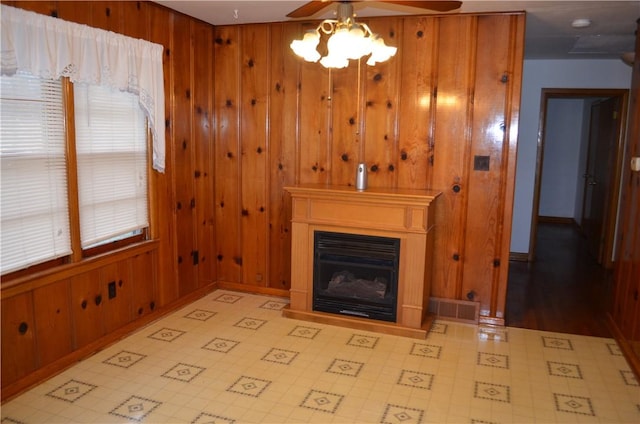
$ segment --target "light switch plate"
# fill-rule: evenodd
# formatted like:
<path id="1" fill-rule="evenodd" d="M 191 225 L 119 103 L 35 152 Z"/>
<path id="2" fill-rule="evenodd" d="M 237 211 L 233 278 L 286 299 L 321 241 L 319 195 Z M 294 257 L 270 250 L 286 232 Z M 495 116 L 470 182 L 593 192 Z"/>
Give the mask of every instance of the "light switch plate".
<path id="1" fill-rule="evenodd" d="M 640 171 L 640 157 L 632 157 L 631 162 L 631 170 L 636 172 Z"/>

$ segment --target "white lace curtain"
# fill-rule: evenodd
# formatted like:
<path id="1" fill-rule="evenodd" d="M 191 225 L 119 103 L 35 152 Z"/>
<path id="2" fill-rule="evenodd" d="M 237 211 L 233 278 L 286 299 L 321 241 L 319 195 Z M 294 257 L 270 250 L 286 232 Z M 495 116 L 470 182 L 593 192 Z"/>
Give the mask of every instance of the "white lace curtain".
<path id="1" fill-rule="evenodd" d="M 106 86 L 137 95 L 141 106 L 148 118 L 148 123 L 153 136 L 153 167 L 160 172 L 164 171 L 165 158 L 164 97 L 163 69 L 162 64 L 163 46 L 149 42 L 35 13 L 3 5 L 1 9 L 1 31 L 0 74 L 12 75 L 18 71 L 24 71 L 43 78 L 57 79 L 62 76 L 69 77 L 71 81 Z"/>

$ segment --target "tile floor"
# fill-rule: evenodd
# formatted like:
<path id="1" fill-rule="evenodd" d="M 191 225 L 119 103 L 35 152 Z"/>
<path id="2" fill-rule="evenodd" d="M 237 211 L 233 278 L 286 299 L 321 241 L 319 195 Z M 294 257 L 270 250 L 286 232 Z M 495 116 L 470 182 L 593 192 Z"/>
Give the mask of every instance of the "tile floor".
<path id="1" fill-rule="evenodd" d="M 640 387 L 614 340 L 511 328 L 496 330 L 437 320 L 425 341 L 288 319 L 280 316 L 287 299 L 219 290 L 155 322 L 1 406 L 2 423 L 302 423 L 455 423 L 640 423 Z"/>

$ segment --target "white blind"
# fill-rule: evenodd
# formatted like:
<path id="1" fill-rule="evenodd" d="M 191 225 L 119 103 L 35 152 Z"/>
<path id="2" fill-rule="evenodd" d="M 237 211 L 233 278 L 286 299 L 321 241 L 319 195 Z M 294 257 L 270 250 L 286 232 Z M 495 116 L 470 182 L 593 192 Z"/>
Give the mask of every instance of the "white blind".
<path id="1" fill-rule="evenodd" d="M 19 73 L 12 77 L 0 76 L 0 164 L 1 174 L 0 187 L 1 273 L 9 272 L 35 264 L 71 254 L 66 173 L 65 140 L 61 82 L 57 80 L 47 80 Z"/>
<path id="2" fill-rule="evenodd" d="M 139 105 L 137 97 L 129 93 L 110 89 L 105 87 L 81 84 L 74 84 L 74 97 L 80 214 L 81 243 L 83 248 L 95 245 L 99 243 L 148 226 L 147 199 L 147 150 L 146 127 L 144 114 Z"/>

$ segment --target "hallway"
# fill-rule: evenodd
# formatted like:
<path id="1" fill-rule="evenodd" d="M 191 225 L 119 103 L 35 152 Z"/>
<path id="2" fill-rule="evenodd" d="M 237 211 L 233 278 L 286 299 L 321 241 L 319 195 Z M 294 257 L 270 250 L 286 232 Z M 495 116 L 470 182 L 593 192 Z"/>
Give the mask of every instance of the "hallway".
<path id="1" fill-rule="evenodd" d="M 612 337 L 606 323 L 606 314 L 608 306 L 612 271 L 605 271 L 588 252 L 586 242 L 575 225 L 539 222 L 538 226 L 537 241 L 537 257 L 533 263 L 510 261 L 505 318 L 507 326 L 599 337 Z"/>

